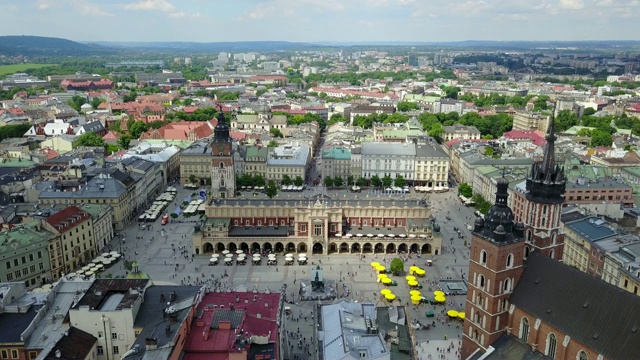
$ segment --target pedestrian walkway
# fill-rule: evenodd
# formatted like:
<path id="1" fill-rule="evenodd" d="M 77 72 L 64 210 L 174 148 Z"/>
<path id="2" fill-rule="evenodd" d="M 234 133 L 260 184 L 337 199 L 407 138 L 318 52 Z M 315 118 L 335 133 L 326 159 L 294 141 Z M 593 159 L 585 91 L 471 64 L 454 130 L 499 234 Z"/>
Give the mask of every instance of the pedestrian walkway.
<path id="1" fill-rule="evenodd" d="M 419 360 L 441 359 L 450 360 L 460 359 L 459 351 L 461 346 L 461 341 L 457 339 L 453 340 L 428 340 L 424 342 L 418 343 L 417 350 Z"/>

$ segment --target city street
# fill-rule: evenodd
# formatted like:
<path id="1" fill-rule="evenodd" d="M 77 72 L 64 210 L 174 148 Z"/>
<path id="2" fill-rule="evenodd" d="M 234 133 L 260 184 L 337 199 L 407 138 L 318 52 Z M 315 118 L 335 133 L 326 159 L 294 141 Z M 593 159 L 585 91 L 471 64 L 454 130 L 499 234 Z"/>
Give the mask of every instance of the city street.
<path id="1" fill-rule="evenodd" d="M 296 344 L 298 327 L 302 338 L 309 342 L 313 337 L 314 311 L 315 301 L 297 302 L 298 279 L 308 278 L 310 267 L 321 263 L 327 277 L 338 281 L 338 295 L 344 295 L 343 285 L 350 289 L 349 298 L 361 302 L 365 301 L 383 305 L 387 303 L 380 295 L 380 291 L 384 286 L 377 282 L 376 275 L 369 264 L 374 260 L 388 265 L 393 257 L 381 254 L 367 254 L 363 260 L 357 254 L 334 254 L 327 256 L 310 255 L 308 266 L 284 266 L 284 257 L 278 256 L 279 266 L 267 266 L 265 260 L 260 266 L 251 264 L 228 266 L 221 265 L 208 266 L 209 256 L 192 256 L 191 235 L 196 221 L 180 217 L 163 226 L 159 220 L 151 224 L 147 230 L 141 230 L 138 223 L 133 223 L 120 234 L 125 240 L 111 245 L 117 251 L 121 245 L 126 260 L 135 260 L 139 262 L 141 271 L 147 273 L 156 284 L 180 284 L 205 285 L 213 291 L 241 290 L 280 291 L 286 283 L 287 300 L 296 300 L 295 304 L 289 304 L 292 313 L 285 322 L 287 332 L 294 332 L 295 339 L 283 339 L 289 355 L 303 355 L 304 351 L 296 346 L 292 348 L 287 344 Z M 327 195 L 350 198 L 372 196 L 426 198 L 433 204 L 433 211 L 443 234 L 443 255 L 414 257 L 405 262 L 405 270 L 415 264 L 426 269 L 426 276 L 419 279 L 423 285 L 422 296 L 431 297 L 433 291 L 438 289 L 438 279 L 461 279 L 468 269 L 468 250 L 464 245 L 465 240 L 470 241 L 470 233 L 465 226 L 474 222 L 473 209 L 461 205 L 454 191 L 438 194 L 370 195 L 366 189 L 358 195 L 344 190 L 326 190 Z M 458 340 L 462 331 L 462 322 L 458 320 L 448 323 L 444 312 L 451 309 L 464 311 L 465 296 L 447 296 L 447 306 L 422 305 L 414 306 L 410 304 L 407 284 L 403 276 L 398 277 L 390 276 L 398 282 L 398 287 L 390 287 L 399 298 L 394 304 L 406 304 L 410 320 L 426 324 L 435 321 L 436 326 L 428 330 L 416 330 L 416 341 L 422 345 L 418 348 L 423 355 L 436 354 L 435 348 L 444 345 L 436 340 Z M 170 213 L 181 202 L 195 191 L 178 187 L 177 197 L 167 209 Z M 126 276 L 126 270 L 121 261 L 102 275 Z M 282 193 L 278 196 L 298 198 L 314 194 L 311 190 L 299 193 Z M 432 310 L 437 314 L 435 318 L 427 318 L 424 312 Z M 459 239 L 454 227 L 462 230 L 463 238 Z M 425 267 L 426 260 L 433 260 L 433 267 Z M 456 353 L 449 353 L 452 359 Z"/>

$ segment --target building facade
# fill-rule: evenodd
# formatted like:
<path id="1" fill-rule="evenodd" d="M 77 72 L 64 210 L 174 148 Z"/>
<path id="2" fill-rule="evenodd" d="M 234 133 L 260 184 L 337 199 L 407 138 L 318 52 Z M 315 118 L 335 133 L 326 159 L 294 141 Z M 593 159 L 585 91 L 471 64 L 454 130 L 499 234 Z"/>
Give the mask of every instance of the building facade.
<path id="1" fill-rule="evenodd" d="M 370 179 L 374 176 L 381 178 L 388 176 L 394 179 L 400 176 L 411 183 L 414 179 L 414 169 L 416 153 L 416 145 L 411 143 L 372 143 L 362 143 L 362 178 Z"/>
<path id="2" fill-rule="evenodd" d="M 56 279 L 66 273 L 71 272 L 81 264 L 88 264 L 97 253 L 94 236 L 93 223 L 92 215 L 76 206 L 70 206 L 48 217 L 42 221 L 43 228 L 58 236 L 60 252 L 58 250 L 58 246 L 54 245 L 55 251 L 50 251 L 52 268 L 57 270 L 53 274 L 53 278 Z"/>
<path id="3" fill-rule="evenodd" d="M 429 187 L 448 187 L 448 180 L 450 168 L 450 163 L 449 158 L 444 152 L 440 146 L 433 140 L 425 144 L 416 144 L 415 147 L 416 152 L 415 161 L 414 185 L 423 185 Z"/>
<path id="4" fill-rule="evenodd" d="M 192 145 L 182 151 L 179 156 L 180 178 L 180 184 L 183 186 L 188 184 L 203 185 L 210 185 L 211 181 L 211 168 L 213 152 L 209 143 L 205 140 L 201 140 L 193 143 Z"/>
<path id="5" fill-rule="evenodd" d="M 0 256 L 2 259 L 0 263 L 0 282 L 20 282 L 24 283 L 26 288 L 33 288 L 41 285 L 47 282 L 51 279 L 51 268 L 49 254 L 49 241 L 56 236 L 52 233 L 42 229 L 39 222 L 16 225 L 10 231 L 0 232 Z"/>
<path id="6" fill-rule="evenodd" d="M 272 180 L 276 182 L 280 182 L 284 175 L 288 175 L 292 180 L 298 177 L 306 181 L 307 168 L 311 157 L 311 149 L 305 145 L 294 145 L 289 144 L 272 148 L 268 148 L 267 167 L 267 175 L 266 180 Z"/>
<path id="7" fill-rule="evenodd" d="M 351 153 L 348 148 L 341 146 L 332 146 L 321 151 L 322 176 L 327 177 L 332 177 L 330 178 L 341 177 L 346 183 L 346 179 L 351 175 Z"/>
<path id="8" fill-rule="evenodd" d="M 439 225 L 431 221 L 429 208 L 414 201 L 397 200 L 347 201 L 332 200 L 323 195 L 317 195 L 315 200 L 307 201 L 288 201 L 277 199 L 258 201 L 239 199 L 212 202 L 206 209 L 206 218 L 193 235 L 193 246 L 195 254 L 241 250 L 246 252 L 257 251 L 313 253 L 320 254 L 343 253 L 417 253 L 437 255 L 441 253 L 442 239 Z"/>

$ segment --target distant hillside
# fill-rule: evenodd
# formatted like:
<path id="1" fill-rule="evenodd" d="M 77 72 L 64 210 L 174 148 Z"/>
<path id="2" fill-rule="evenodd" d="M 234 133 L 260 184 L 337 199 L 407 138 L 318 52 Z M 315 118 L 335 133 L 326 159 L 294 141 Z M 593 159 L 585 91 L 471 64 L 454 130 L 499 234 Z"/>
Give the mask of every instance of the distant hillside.
<path id="1" fill-rule="evenodd" d="M 110 47 L 118 47 L 144 49 L 160 51 L 207 52 L 230 51 L 272 51 L 293 49 L 313 47 L 313 44 L 297 42 L 275 41 L 238 41 L 236 42 L 98 42 L 98 44 Z"/>
<path id="2" fill-rule="evenodd" d="M 98 45 L 92 44 L 83 44 L 69 40 L 60 38 L 33 36 L 0 36 L 0 54 L 9 56 L 20 55 L 35 56 L 39 55 L 56 56 L 56 55 L 63 56 L 75 55 L 77 56 L 113 53 L 113 49 Z"/>

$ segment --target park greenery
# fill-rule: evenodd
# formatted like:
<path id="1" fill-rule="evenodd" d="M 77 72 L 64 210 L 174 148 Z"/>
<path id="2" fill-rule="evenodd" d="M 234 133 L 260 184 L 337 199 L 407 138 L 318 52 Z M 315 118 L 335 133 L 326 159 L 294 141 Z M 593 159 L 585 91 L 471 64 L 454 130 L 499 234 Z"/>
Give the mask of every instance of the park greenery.
<path id="1" fill-rule="evenodd" d="M 404 262 L 399 258 L 394 258 L 391 262 L 389 268 L 390 271 L 393 275 L 398 276 L 403 274 L 404 272 Z"/>
<path id="2" fill-rule="evenodd" d="M 471 198 L 473 195 L 473 191 L 471 186 L 467 183 L 460 183 L 458 187 L 458 194 L 467 198 Z"/>

